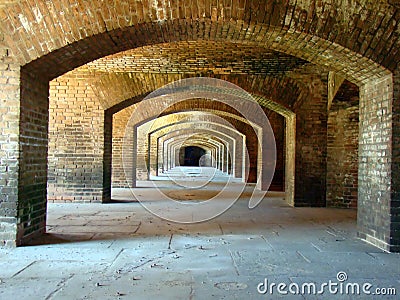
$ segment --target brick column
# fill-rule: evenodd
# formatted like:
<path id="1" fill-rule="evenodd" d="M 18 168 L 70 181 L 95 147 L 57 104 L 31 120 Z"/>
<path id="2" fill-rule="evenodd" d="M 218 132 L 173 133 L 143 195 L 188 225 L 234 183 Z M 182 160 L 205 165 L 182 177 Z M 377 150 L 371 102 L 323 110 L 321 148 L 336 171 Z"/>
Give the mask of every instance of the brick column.
<path id="1" fill-rule="evenodd" d="M 50 112 L 49 141 L 49 166 L 48 201 L 75 202 L 101 202 L 103 198 L 103 187 L 104 181 L 109 179 L 104 178 L 103 163 L 111 158 L 104 151 L 104 146 L 109 147 L 109 142 L 104 140 L 105 130 L 112 130 L 109 126 L 105 128 L 105 120 L 104 111 L 97 98 L 87 81 L 90 77 L 82 74 L 77 75 L 67 74 L 50 82 Z M 110 138 L 110 132 L 106 132 L 107 137 Z"/>
<path id="2" fill-rule="evenodd" d="M 0 78 L 0 246 L 16 246 L 17 240 L 17 213 L 18 193 L 19 141 L 20 92 L 20 67 L 13 63 L 8 50 L 0 47 L 0 65 L 1 69 Z"/>
<path id="3" fill-rule="evenodd" d="M 304 99 L 299 106 L 295 108 L 296 117 L 296 155 L 295 186 L 295 206 L 325 206 L 326 202 L 326 170 L 327 166 L 326 162 L 327 150 L 327 81 L 323 80 L 319 77 L 308 76 L 304 79 L 309 86 L 311 98 Z"/>
<path id="4" fill-rule="evenodd" d="M 358 146 L 359 128 L 358 124 L 359 114 L 359 105 L 351 106 L 344 102 L 339 103 L 336 99 L 333 103 L 329 112 L 328 125 L 327 171 L 327 207 L 336 207 L 353 208 L 357 207 L 358 181 Z M 350 103 L 351 99 L 346 99 Z"/>
<path id="5" fill-rule="evenodd" d="M 390 245 L 389 250 L 393 252 L 400 252 L 400 69 L 399 65 L 397 69 L 394 73 L 393 104 L 392 143 L 392 154 L 391 183 L 392 187 L 391 192 L 391 201 L 390 214 L 391 218 L 390 235 Z"/>
<path id="6" fill-rule="evenodd" d="M 18 224 L 17 245 L 21 245 L 26 241 L 45 232 L 46 222 L 47 198 L 47 171 L 48 137 L 49 109 L 49 88 L 48 81 L 41 76 L 33 73 L 25 68 L 21 68 L 20 119 L 20 126 L 19 150 L 20 154 L 19 161 L 18 198 Z"/>
<path id="7" fill-rule="evenodd" d="M 377 246 L 388 251 L 400 251 L 399 226 L 399 211 L 400 171 L 399 167 L 400 157 L 400 107 L 399 98 L 400 77 L 398 69 L 394 77 L 390 76 L 369 82 L 360 88 L 360 123 L 359 168 L 358 215 L 359 236 Z"/>
<path id="8" fill-rule="evenodd" d="M 106 110 L 104 114 L 104 141 L 103 164 L 103 189 L 102 202 L 105 203 L 111 202 L 112 175 L 112 150 L 113 146 L 112 144 L 113 136 L 112 138 L 113 128 L 113 116 L 112 111 Z"/>

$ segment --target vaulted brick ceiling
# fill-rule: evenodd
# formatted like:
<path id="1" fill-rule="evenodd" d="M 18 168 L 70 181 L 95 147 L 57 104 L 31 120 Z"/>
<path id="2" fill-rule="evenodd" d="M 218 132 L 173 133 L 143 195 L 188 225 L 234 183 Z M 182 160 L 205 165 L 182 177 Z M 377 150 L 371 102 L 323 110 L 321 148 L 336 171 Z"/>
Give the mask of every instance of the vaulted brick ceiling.
<path id="1" fill-rule="evenodd" d="M 25 64 L 30 72 L 38 72 L 38 76 L 47 76 L 51 79 L 77 67 L 76 74 L 83 71 L 99 97 L 102 106 L 106 109 L 133 97 L 139 97 L 169 82 L 192 76 L 211 76 L 230 81 L 254 93 L 276 101 L 289 109 L 295 105 L 298 95 L 307 93 L 307 87 L 302 84 L 302 73 L 320 75 L 321 70 L 335 71 L 356 84 L 375 76 L 380 77 L 397 67 L 400 55 L 398 21 L 400 17 L 397 0 L 360 1 L 356 4 L 348 1 L 319 1 L 309 0 L 287 1 L 221 1 L 216 3 L 208 1 L 131 1 L 117 2 L 109 0 L 81 2 L 64 0 L 50 1 L 2 1 L 0 27 L 6 33 L 4 40 L 21 64 Z M 285 90 L 285 100 L 278 94 Z"/>
<path id="2" fill-rule="evenodd" d="M 290 108 L 296 100 L 302 88 L 308 89 L 295 79 L 303 73 L 320 73 L 321 68 L 299 58 L 262 47 L 230 42 L 198 40 L 157 44 L 128 50 L 93 61 L 71 72 L 77 76 L 85 74 L 98 94 L 104 108 L 108 108 L 128 99 L 146 94 L 172 81 L 195 76 L 205 76 L 218 78 L 235 83 L 249 91 L 269 96 L 273 93 L 282 93 L 282 96 L 274 95 L 275 98 L 280 97 L 285 106 Z"/>
<path id="3" fill-rule="evenodd" d="M 137 48 L 106 57 L 87 64 L 88 70 L 96 70 L 105 72 L 164 73 L 175 73 L 201 75 L 206 74 L 233 74 L 248 75 L 253 74 L 258 75 L 279 76 L 308 64 L 305 60 L 300 59 L 293 56 L 269 50 L 267 48 L 229 42 L 219 42 L 213 41 L 199 40 L 197 41 L 188 41 L 165 43 Z"/>

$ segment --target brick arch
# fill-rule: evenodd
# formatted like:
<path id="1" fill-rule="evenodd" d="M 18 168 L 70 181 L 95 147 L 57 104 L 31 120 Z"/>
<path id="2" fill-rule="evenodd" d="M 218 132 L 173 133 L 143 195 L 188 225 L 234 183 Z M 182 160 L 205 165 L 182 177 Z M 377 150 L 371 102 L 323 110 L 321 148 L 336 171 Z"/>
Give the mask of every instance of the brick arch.
<path id="1" fill-rule="evenodd" d="M 169 120 L 167 124 L 159 128 L 156 127 L 149 133 L 151 142 L 155 135 L 158 139 L 165 136 L 173 129 L 175 130 L 179 127 L 197 130 L 192 133 L 196 133 L 198 130 L 205 129 L 219 128 L 215 132 L 216 135 L 223 134 L 230 137 L 235 137 L 235 147 L 229 151 L 235 155 L 232 158 L 232 173 L 237 177 L 241 177 L 243 172 L 242 171 L 246 163 L 242 154 L 245 146 L 243 136 L 246 134 L 239 130 L 238 130 L 236 126 L 224 118 L 214 114 L 206 113 L 198 115 L 187 116 L 178 113 L 183 119 Z M 178 116 L 177 113 L 172 114 L 161 118 L 168 118 L 168 116 Z M 243 138 L 239 138 L 240 135 Z M 157 167 L 153 168 L 157 170 Z"/>
<path id="2" fill-rule="evenodd" d="M 260 6 L 259 2 L 249 2 L 245 6 L 235 1 L 237 12 L 233 14 L 214 7 L 202 14 L 196 5 L 181 3 L 181 8 L 172 9 L 168 15 L 161 9 L 152 9 L 120 26 L 118 16 L 130 15 L 130 5 L 127 13 L 107 13 L 114 2 L 90 2 L 87 7 L 68 6 L 67 17 L 54 18 L 49 14 L 39 14 L 31 0 L 1 7 L 1 30 L 4 34 L 4 59 L 10 81 L 4 102 L 20 112 L 19 120 L 11 125 L 18 133 L 9 134 L 1 140 L 12 144 L 9 156 L 18 161 L 18 171 L 11 160 L 2 161 L 1 166 L 12 170 L 7 176 L 18 185 L 11 187 L 10 197 L 19 203 L 6 210 L 5 217 L 13 220 L 13 227 L 18 234 L 11 239 L 17 244 L 30 235 L 43 231 L 45 208 L 46 151 L 48 118 L 47 114 L 48 80 L 102 56 L 149 44 L 187 40 L 212 39 L 217 40 L 231 40 L 237 43 L 263 45 L 267 48 L 293 55 L 329 69 L 360 85 L 362 118 L 360 136 L 372 136 L 372 139 L 363 139 L 360 154 L 364 162 L 359 163 L 364 175 L 359 190 L 366 199 L 359 210 L 365 215 L 377 201 L 383 203 L 384 210 L 369 219 L 362 219 L 362 232 L 367 239 L 385 249 L 400 249 L 391 223 L 397 220 L 390 217 L 390 208 L 397 201 L 391 191 L 397 189 L 395 178 L 398 168 L 392 164 L 392 150 L 396 153 L 398 145 L 392 145 L 393 132 L 397 132 L 397 119 L 392 117 L 392 110 L 398 111 L 395 101 L 398 97 L 398 92 L 393 93 L 393 81 L 398 85 L 398 76 L 393 77 L 391 71 L 397 71 L 399 58 L 398 11 L 386 1 L 369 1 L 360 6 L 350 5 L 339 9 L 336 4 L 326 1 L 297 1 L 298 6 L 291 6 L 289 1 L 278 1 Z M 387 107 L 387 122 L 380 133 L 373 129 L 378 118 L 376 106 Z M 377 145 L 388 149 L 383 163 Z M 61 0 L 52 7 L 51 12 L 57 12 L 59 7 L 67 7 Z M 305 3 L 311 3 L 313 9 L 307 10 Z M 96 13 L 80 14 L 91 9 Z M 105 12 L 96 4 L 104 4 Z M 50 8 L 40 7 L 39 11 L 45 10 Z M 68 26 L 72 35 L 68 38 Z M 38 26 L 33 26 L 36 18 Z"/>
<path id="3" fill-rule="evenodd" d="M 294 205 L 294 157 L 295 137 L 293 134 L 296 130 L 296 122 L 295 114 L 283 106 L 273 101 L 261 96 L 257 96 L 253 94 L 253 96 L 260 104 L 269 109 L 276 110 L 286 118 L 286 130 L 288 133 L 285 138 L 288 146 L 284 148 L 286 153 L 283 165 L 287 165 L 285 178 L 287 197 L 287 202 Z M 221 103 L 217 104 L 212 102 L 205 102 L 204 99 L 194 99 L 181 102 L 165 111 L 164 115 L 176 112 L 201 111 L 213 113 L 225 118 L 230 118 L 231 123 L 236 126 L 232 121 L 242 122 L 244 127 L 248 121 L 234 113 L 237 113 L 230 107 Z M 144 94 L 124 101 L 106 110 L 106 120 L 112 119 L 112 114 L 125 111 L 127 105 L 129 108 L 126 118 L 132 113 L 136 103 L 140 102 L 148 94 Z M 113 177 L 112 185 L 116 187 L 126 187 L 125 180 L 125 175 L 122 168 L 112 167 Z M 109 156 L 106 153 L 104 160 L 106 162 L 104 166 L 105 174 L 111 174 L 111 167 L 112 163 Z M 105 144 L 109 144 L 105 153 L 110 152 L 112 147 L 111 140 L 111 135 L 108 135 Z M 108 132 L 112 132 L 111 122 L 106 122 L 106 127 L 109 127 Z M 116 161 L 123 162 L 119 154 L 116 157 Z M 121 143 L 123 136 L 118 136 L 117 141 Z M 111 186 L 111 181 L 108 181 L 104 186 Z M 254 142 L 247 145 L 252 149 Z M 256 175 L 254 175 L 251 180 L 256 181 Z M 109 195 L 111 190 L 107 189 Z M 109 198 L 111 196 L 106 196 L 105 199 Z M 126 127 L 125 122 L 122 127 Z"/>
<path id="4" fill-rule="evenodd" d="M 161 139 L 170 140 L 176 138 L 176 142 L 180 143 L 180 141 L 185 140 L 191 136 L 195 136 L 200 135 L 208 136 L 213 139 L 216 140 L 225 145 L 226 155 L 231 158 L 225 157 L 224 159 L 226 164 L 222 170 L 230 174 L 234 173 L 234 169 L 232 169 L 234 163 L 234 159 L 231 155 L 235 150 L 235 142 L 238 138 L 239 134 L 235 137 L 230 136 L 225 132 L 219 131 L 217 128 L 218 126 L 214 124 L 209 128 L 197 128 L 194 133 L 189 126 L 183 124 L 179 124 L 181 125 L 172 126 L 170 131 L 165 133 L 160 136 Z"/>
<path id="5" fill-rule="evenodd" d="M 260 46 L 300 58 L 335 72 L 357 84 L 368 82 L 372 78 L 379 78 L 391 73 L 383 66 L 348 49 L 317 37 L 305 34 L 295 34 L 268 27 L 267 29 L 261 27 L 257 31 L 261 37 L 252 34 L 251 39 L 232 39 L 227 33 L 233 31 L 241 31 L 242 27 L 230 23 L 220 24 L 215 22 L 205 23 L 198 27 L 204 28 L 201 36 L 192 36 L 189 30 L 193 24 L 187 20 L 176 24 L 171 24 L 167 22 L 160 24 L 143 24 L 139 26 L 131 27 L 126 30 L 115 30 L 115 37 L 110 39 L 110 32 L 87 38 L 53 51 L 46 55 L 32 61 L 24 62 L 30 72 L 37 72 L 50 79 L 54 78 L 96 59 L 123 51 L 152 44 L 167 43 L 185 40 L 185 41 L 208 40 L 222 41 L 229 40 L 240 45 L 241 44 Z M 220 36 L 215 36 L 207 31 L 208 27 L 212 31 L 226 33 Z M 178 37 L 174 36 L 175 29 L 182 34 Z M 125 41 L 127 44 L 118 44 L 118 41 Z M 279 42 L 270 41 L 271 36 Z M 143 35 L 137 38 L 138 34 Z"/>
<path id="6" fill-rule="evenodd" d="M 222 160 L 221 149 L 223 150 L 223 144 L 218 138 L 211 136 L 203 135 L 196 138 L 191 139 L 188 141 L 181 142 L 186 137 L 182 136 L 176 140 L 173 138 L 168 139 L 163 142 L 165 148 L 170 149 L 170 151 L 178 145 L 183 147 L 190 146 L 197 146 L 201 148 L 209 150 L 212 154 L 212 164 L 211 166 L 222 171 L 223 171 L 223 164 Z M 176 159 L 175 161 L 169 157 L 165 158 L 165 154 L 163 164 L 159 169 L 162 169 L 162 172 L 166 172 L 168 171 L 176 165 Z"/>
<path id="7" fill-rule="evenodd" d="M 213 167 L 227 174 L 228 167 L 226 161 L 225 163 L 226 158 L 227 150 L 226 142 L 214 136 L 211 140 L 206 140 L 199 138 L 191 141 L 187 144 L 192 145 L 196 145 L 200 147 L 208 146 L 213 153 Z M 182 141 L 185 137 L 184 135 L 176 140 L 172 138 L 164 142 L 167 149 L 172 150 L 181 145 Z M 171 160 L 168 170 L 171 168 L 173 168 L 176 161 Z"/>
<path id="8" fill-rule="evenodd" d="M 157 2 L 157 8 L 152 1 L 129 1 L 124 5 L 115 5 L 115 1 L 92 1 L 84 6 L 79 2 L 70 5 L 61 0 L 46 3 L 12 4 L 2 7 L 2 31 L 7 33 L 5 40 L 20 64 L 24 65 L 38 58 L 47 57 L 46 63 L 59 71 L 52 72 L 47 68 L 48 74 L 54 77 L 99 57 L 148 44 L 181 40 L 213 39 L 238 41 L 268 45 L 272 49 L 303 58 L 314 63 L 324 65 L 359 82 L 369 78 L 373 68 L 377 69 L 375 75 L 384 70 L 376 66 L 380 64 L 393 70 L 397 65 L 398 58 L 391 56 L 390 52 L 374 46 L 384 43 L 395 46 L 398 38 L 395 20 L 399 18 L 396 8 L 383 2 L 369 2 L 362 6 L 338 4 L 322 1 L 297 1 L 295 5 L 285 1 L 260 3 L 256 1 L 245 2 L 234 0 L 231 5 L 212 6 L 202 1 L 197 5 L 183 1 L 172 5 L 166 1 Z M 372 23 L 376 36 L 370 38 L 367 45 L 358 42 L 358 36 L 370 37 L 370 26 L 359 26 L 365 19 L 372 16 L 376 18 Z M 387 34 L 391 28 L 395 34 Z M 46 67 L 38 62 L 37 66 Z"/>
<path id="9" fill-rule="evenodd" d="M 268 121 L 265 117 L 266 124 L 262 123 L 264 119 L 259 115 L 263 113 L 256 108 L 257 104 L 250 102 L 243 106 L 243 99 L 233 94 L 229 101 L 233 107 L 239 106 L 245 116 L 251 119 L 247 121 L 258 126 L 255 130 L 258 138 L 263 141 L 262 148 L 258 149 L 262 158 L 257 161 L 258 165 L 257 170 L 258 174 L 257 179 L 258 186 L 262 191 L 267 189 L 272 179 L 270 172 L 271 168 L 263 167 L 275 165 L 275 141 L 273 138 L 273 133 Z M 138 131 L 138 127 L 158 117 L 159 117 L 159 109 L 165 109 L 164 106 L 168 105 L 162 97 L 154 97 L 149 101 L 142 105 L 140 111 L 133 114 L 127 125 L 127 128 L 132 128 L 132 132 L 128 130 L 125 134 L 125 141 L 124 150 L 127 156 L 123 161 L 129 161 L 134 164 L 137 160 L 137 137 L 142 136 Z M 217 103 L 224 103 L 220 96 L 212 91 L 201 91 L 200 94 L 214 100 L 209 102 L 212 108 Z M 181 98 L 193 97 L 196 102 L 197 96 L 193 95 L 198 92 L 191 93 L 178 93 L 179 95 L 175 101 Z M 127 174 L 127 180 L 132 183 L 136 182 L 136 173 L 134 172 L 131 174 Z M 134 165 L 129 165 L 128 169 L 135 169 Z M 182 102 L 188 102 L 186 100 Z M 194 107 L 200 107 L 196 105 Z M 191 106 L 185 107 L 190 108 Z"/>
<path id="10" fill-rule="evenodd" d="M 276 111 L 286 119 L 285 128 L 286 133 L 284 142 L 287 146 L 283 148 L 285 152 L 285 162 L 281 164 L 286 167 L 284 173 L 285 181 L 286 201 L 293 206 L 295 203 L 294 197 L 295 183 L 295 150 L 296 144 L 295 140 L 296 124 L 296 119 L 295 114 L 284 106 L 274 102 L 263 96 L 253 94 L 255 100 L 256 100 L 266 108 Z M 236 111 L 223 103 L 209 101 L 205 101 L 205 99 L 190 99 L 177 103 L 166 110 L 161 116 L 179 112 L 201 111 L 214 113 L 223 117 L 228 117 L 244 123 L 248 123 L 248 121 L 239 115 L 235 115 Z M 126 105 L 139 102 L 143 97 L 136 97 L 122 102 Z M 108 112 L 114 113 L 116 111 L 124 108 L 125 107 L 118 104 L 108 110 Z M 253 166 L 255 172 L 250 172 L 252 180 L 256 181 L 257 176 L 252 173 L 256 172 L 257 167 Z M 106 167 L 106 169 L 111 168 L 111 160 Z M 252 148 L 254 143 L 250 143 L 248 147 Z M 152 116 L 152 110 L 147 113 Z"/>
<path id="11" fill-rule="evenodd" d="M 112 74 L 103 74 L 93 75 L 96 79 L 93 81 L 89 81 L 91 86 L 105 110 L 117 111 L 140 101 L 146 97 L 149 93 L 173 82 L 192 77 L 192 75 L 184 74 L 170 74 L 166 75 L 158 74 L 135 74 L 116 73 Z M 305 84 L 294 79 L 286 77 L 280 78 L 265 76 L 243 76 L 239 77 L 232 75 L 209 76 L 209 77 L 219 79 L 235 84 L 249 93 L 258 101 L 259 98 L 261 105 L 274 110 L 281 111 L 284 115 L 286 111 L 293 111 L 296 103 L 312 97 L 311 91 Z"/>

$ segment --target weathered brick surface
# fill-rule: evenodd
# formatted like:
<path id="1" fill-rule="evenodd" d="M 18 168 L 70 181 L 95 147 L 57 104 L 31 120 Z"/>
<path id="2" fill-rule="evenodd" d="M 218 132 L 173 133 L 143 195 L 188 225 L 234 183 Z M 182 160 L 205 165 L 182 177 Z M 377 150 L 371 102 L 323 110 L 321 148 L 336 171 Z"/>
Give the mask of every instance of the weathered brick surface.
<path id="1" fill-rule="evenodd" d="M 326 171 L 327 141 L 327 75 L 313 76 L 305 74 L 302 79 L 309 87 L 311 91 L 311 98 L 307 98 L 300 102 L 294 109 L 297 121 L 296 130 L 296 154 L 295 201 L 296 206 L 326 206 Z"/>
<path id="2" fill-rule="evenodd" d="M 359 128 L 358 124 L 359 118 L 359 91 L 358 87 L 346 81 L 338 91 L 329 111 L 328 122 L 327 168 L 327 205 L 333 207 L 349 207 L 353 208 L 357 207 L 358 183 L 358 140 Z"/>
<path id="3" fill-rule="evenodd" d="M 130 186 L 126 181 L 123 160 L 122 151 L 124 143 L 124 138 L 127 124 L 129 119 L 134 111 L 135 107 L 133 106 L 129 106 L 113 115 L 112 142 L 112 187 L 117 188 L 125 188 Z"/>
<path id="4" fill-rule="evenodd" d="M 50 84 L 50 114 L 49 161 L 48 200 L 53 201 L 70 202 L 74 201 L 85 202 L 98 202 L 102 200 L 103 178 L 104 130 L 104 111 L 84 77 L 81 73 L 79 76 L 69 75 L 53 80 Z"/>
<path id="5" fill-rule="evenodd" d="M 56 0 L 44 2 L 36 2 L 30 0 L 28 4 L 24 2 L 6 6 L 1 9 L 1 25 L 8 34 L 5 38 L 22 65 L 51 52 L 46 64 L 39 64 L 56 76 L 93 59 L 134 47 L 178 40 L 223 39 L 251 42 L 260 41 L 273 49 L 324 65 L 328 65 L 357 80 L 365 80 L 370 76 L 372 60 L 392 69 L 396 66 L 398 51 L 390 51 L 398 41 L 398 34 L 395 30 L 399 16 L 395 6 L 387 5 L 383 2 L 364 1 L 362 5 L 341 2 L 308 0 L 298 1 L 294 4 L 287 1 L 264 2 L 235 0 L 229 5 L 223 4 L 219 7 L 211 2 L 203 0 L 196 4 L 178 1 L 171 5 L 165 1 L 160 1 L 155 8 L 153 1 L 127 1 L 124 9 L 113 1 L 92 1 L 84 6 L 80 1 L 71 3 L 66 0 Z M 74 49 L 78 51 L 76 56 L 82 56 L 78 60 L 65 54 Z M 365 54 L 366 60 L 361 57 L 355 59 L 351 52 Z M 56 67 L 60 62 L 63 68 L 59 74 Z M 52 51 L 64 47 L 64 51 Z M 28 40 L 32 46 L 27 48 Z M 85 42 L 72 43 L 80 40 Z M 344 48 L 352 50 L 346 52 Z"/>
<path id="6" fill-rule="evenodd" d="M 400 252 L 400 102 L 399 104 L 400 96 L 400 68 L 398 67 L 394 74 L 393 104 L 392 131 L 392 152 L 391 160 L 392 164 L 391 167 L 391 194 L 390 217 L 390 251 Z"/>
<path id="7" fill-rule="evenodd" d="M 47 81 L 42 79 L 41 74 L 35 74 L 22 67 L 21 72 L 20 114 L 19 139 L 19 176 L 18 181 L 19 185 L 18 192 L 18 225 L 19 229 L 17 237 L 17 243 L 21 244 L 26 240 L 34 236 L 45 232 L 46 214 L 47 207 L 46 198 L 47 172 L 47 152 L 49 115 L 48 110 L 49 86 Z"/>
<path id="8" fill-rule="evenodd" d="M 358 206 L 358 223 L 361 237 L 365 238 L 378 246 L 387 250 L 391 249 L 391 219 L 390 212 L 392 204 L 391 193 L 397 191 L 398 186 L 392 186 L 393 181 L 396 182 L 396 170 L 395 165 L 392 165 L 395 152 L 392 153 L 392 136 L 398 125 L 392 121 L 397 120 L 396 102 L 393 98 L 393 80 L 392 75 L 372 82 L 360 88 L 360 116 L 359 175 Z M 396 115 L 392 115 L 392 106 Z M 396 126 L 394 132 L 392 125 Z M 396 143 L 395 150 L 398 146 Z"/>
<path id="9" fill-rule="evenodd" d="M 92 144 L 97 145 L 94 151 L 86 140 L 58 159 L 68 167 L 50 167 L 49 171 L 62 176 L 50 176 L 49 186 L 64 175 L 67 180 L 65 186 L 84 201 L 98 200 L 110 193 L 101 187 L 110 185 L 111 163 L 111 117 L 103 111 L 137 96 L 141 97 L 166 83 L 192 76 L 212 76 L 233 82 L 250 92 L 274 101 L 284 108 L 295 111 L 297 115 L 286 114 L 286 122 L 296 120 L 296 201 L 298 205 L 324 205 L 326 192 L 327 126 L 327 88 L 318 70 L 330 70 L 360 86 L 359 206 L 359 222 L 361 235 L 384 248 L 395 249 L 398 244 L 398 156 L 398 63 L 400 59 L 400 12 L 395 1 L 377 1 L 361 0 L 356 4 L 350 1 L 312 0 L 284 1 L 248 1 L 236 0 L 216 3 L 208 0 L 190 1 L 122 1 L 100 0 L 88 1 L 54 0 L 50 1 L 17 0 L 0 2 L 1 77 L 1 132 L 0 227 L 7 228 L 0 239 L 13 244 L 29 235 L 43 232 L 46 190 L 47 98 L 49 81 L 94 59 L 128 50 L 139 64 L 137 70 L 125 56 L 126 70 L 108 70 L 110 62 L 118 68 L 121 54 L 83 68 L 88 82 L 90 77 L 92 94 L 87 97 L 89 103 L 96 97 L 99 107 L 89 109 L 91 116 L 81 122 L 75 120 L 65 132 L 85 136 L 81 128 L 93 128 Z M 72 172 L 70 162 L 81 160 Z M 13 228 L 17 228 L 18 236 L 13 242 Z M 87 125 L 89 118 L 95 122 L 97 126 Z M 394 72 L 394 91 L 390 81 Z M 77 171 L 82 166 L 91 171 Z M 77 105 L 84 100 L 71 100 Z M 83 151 L 88 151 L 88 157 L 83 158 Z M 287 111 L 276 111 L 284 116 Z M 285 167 L 293 164 L 293 158 Z"/>
<path id="10" fill-rule="evenodd" d="M 20 110 L 19 106 L 20 98 L 20 71 L 18 65 L 15 64 L 10 56 L 9 49 L 0 44 L 0 126 L 0 245 L 10 245 L 12 246 L 16 244 L 17 224 L 18 182 L 19 156 L 19 122 Z"/>

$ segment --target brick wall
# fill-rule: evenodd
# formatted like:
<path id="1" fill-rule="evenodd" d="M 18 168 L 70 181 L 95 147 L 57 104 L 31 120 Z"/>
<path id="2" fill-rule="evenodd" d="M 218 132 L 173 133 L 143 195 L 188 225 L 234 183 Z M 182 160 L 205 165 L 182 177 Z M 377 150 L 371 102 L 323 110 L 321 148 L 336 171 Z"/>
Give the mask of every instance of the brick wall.
<path id="1" fill-rule="evenodd" d="M 327 76 L 323 76 L 319 77 L 310 75 L 306 75 L 301 79 L 308 85 L 310 92 L 307 98 L 300 100 L 295 109 L 297 123 L 296 128 L 296 154 L 295 189 L 296 193 L 295 198 L 295 206 L 326 206 L 326 171 L 327 141 Z"/>
<path id="2" fill-rule="evenodd" d="M 113 115 L 112 141 L 112 188 L 125 188 L 129 187 L 129 186 L 126 180 L 123 164 L 122 150 L 123 148 L 125 132 L 128 121 L 135 108 L 134 106 L 130 106 Z"/>
<path id="3" fill-rule="evenodd" d="M 47 207 L 46 198 L 47 170 L 48 119 L 49 121 L 48 106 L 48 102 L 49 92 L 48 81 L 39 74 L 36 74 L 27 68 L 21 68 L 21 98 L 20 121 L 20 144 L 19 149 L 20 153 L 19 172 L 18 207 L 18 213 L 19 229 L 17 238 L 17 242 L 20 243 L 44 232 L 45 232 L 46 214 Z"/>
<path id="4" fill-rule="evenodd" d="M 392 106 L 393 111 L 392 128 L 393 131 L 392 136 L 392 152 L 391 163 L 392 161 L 391 170 L 391 197 L 390 216 L 391 220 L 390 233 L 390 251 L 400 252 L 400 181 L 400 69 L 399 65 L 397 69 L 394 73 L 393 103 Z"/>
<path id="5" fill-rule="evenodd" d="M 358 87 L 346 81 L 337 93 L 329 112 L 328 121 L 327 169 L 327 206 L 334 207 L 338 207 L 353 208 L 357 207 L 358 183 L 358 151 L 359 129 L 358 120 L 359 122 L 359 91 Z"/>
<path id="6" fill-rule="evenodd" d="M 276 145 L 276 151 L 277 157 L 276 162 L 275 173 L 271 185 L 271 190 L 284 191 L 285 179 L 285 152 L 284 154 L 285 146 L 285 122 L 282 116 L 275 112 L 271 112 L 267 115 L 274 133 Z"/>
<path id="7" fill-rule="evenodd" d="M 18 190 L 19 146 L 19 132 L 20 100 L 20 67 L 14 63 L 12 58 L 8 49 L 0 44 L 0 245 L 16 246 L 17 220 Z"/>
<path id="8" fill-rule="evenodd" d="M 392 187 L 392 182 L 397 180 L 396 175 L 397 170 L 394 164 L 392 167 L 392 133 L 396 133 L 398 123 L 391 123 L 398 118 L 396 109 L 398 104 L 396 100 L 393 103 L 392 76 L 375 80 L 360 87 L 360 120 L 359 171 L 358 210 L 358 224 L 360 236 L 383 249 L 390 250 L 392 241 L 391 238 L 391 217 L 390 217 L 392 202 L 391 193 L 397 191 L 398 185 Z M 392 107 L 394 110 L 395 115 L 392 115 Z M 396 144 L 395 149 L 400 145 Z M 395 172 L 392 175 L 392 168 Z"/>
<path id="9" fill-rule="evenodd" d="M 49 137 L 49 151 L 48 168 L 49 172 L 48 189 L 48 200 L 66 202 L 98 202 L 102 200 L 103 194 L 103 165 L 104 143 L 104 112 L 90 86 L 85 75 L 65 75 L 50 82 L 50 114 Z"/>

